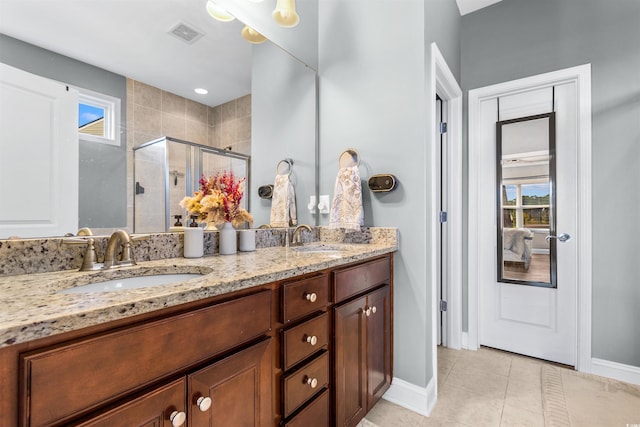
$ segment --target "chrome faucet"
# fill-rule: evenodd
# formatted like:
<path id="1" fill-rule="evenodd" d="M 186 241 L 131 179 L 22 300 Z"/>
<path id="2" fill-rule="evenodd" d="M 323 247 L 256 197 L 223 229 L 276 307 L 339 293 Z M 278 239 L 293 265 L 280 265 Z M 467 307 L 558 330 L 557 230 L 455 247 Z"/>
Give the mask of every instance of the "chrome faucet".
<path id="1" fill-rule="evenodd" d="M 290 245 L 293 246 L 300 246 L 303 244 L 301 235 L 303 230 L 305 230 L 311 233 L 312 231 L 311 227 L 309 225 L 303 224 L 296 227 L 291 237 L 291 241 Z"/>

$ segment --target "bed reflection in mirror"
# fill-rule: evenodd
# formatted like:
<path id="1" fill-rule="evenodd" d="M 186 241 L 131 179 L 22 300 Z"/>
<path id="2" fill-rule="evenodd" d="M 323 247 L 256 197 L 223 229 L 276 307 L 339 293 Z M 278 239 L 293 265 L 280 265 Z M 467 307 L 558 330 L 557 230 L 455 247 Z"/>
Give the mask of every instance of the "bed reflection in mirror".
<path id="1" fill-rule="evenodd" d="M 497 213 L 498 282 L 502 282 L 549 287 L 556 287 L 556 242 L 545 237 L 555 234 L 555 113 L 550 113 L 497 122 L 496 132 L 497 138 Z"/>

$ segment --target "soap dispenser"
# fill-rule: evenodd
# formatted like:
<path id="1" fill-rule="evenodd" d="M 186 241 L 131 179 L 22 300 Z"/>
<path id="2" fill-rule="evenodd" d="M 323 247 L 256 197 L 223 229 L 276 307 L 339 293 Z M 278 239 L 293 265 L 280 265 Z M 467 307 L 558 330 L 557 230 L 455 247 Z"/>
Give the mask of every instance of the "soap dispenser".
<path id="1" fill-rule="evenodd" d="M 184 228 L 184 258 L 198 258 L 203 256 L 204 242 L 204 235 L 203 230 L 196 221 L 197 216 L 193 215 L 188 227 Z"/>
<path id="2" fill-rule="evenodd" d="M 182 232 L 184 231 L 184 227 L 181 221 L 182 217 L 182 215 L 174 215 L 175 220 L 176 220 L 174 224 L 169 228 L 169 232 Z"/>

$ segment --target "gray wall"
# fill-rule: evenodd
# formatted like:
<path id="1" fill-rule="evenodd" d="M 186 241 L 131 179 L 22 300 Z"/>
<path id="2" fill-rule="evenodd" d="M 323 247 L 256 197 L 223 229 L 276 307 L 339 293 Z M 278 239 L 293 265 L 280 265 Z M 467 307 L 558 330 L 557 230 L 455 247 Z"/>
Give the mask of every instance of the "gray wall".
<path id="1" fill-rule="evenodd" d="M 497 83 L 587 63 L 592 63 L 593 249 L 592 271 L 593 275 L 593 357 L 640 367 L 640 334 L 636 331 L 640 321 L 640 279 L 638 242 L 640 235 L 640 191 L 640 39 L 640 3 L 636 0 L 618 0 L 611 2 L 596 0 L 505 0 L 500 3 L 463 17 L 461 31 L 461 83 L 464 91 Z"/>
<path id="2" fill-rule="evenodd" d="M 126 226 L 126 135 L 124 131 L 126 124 L 126 78 L 107 71 L 4 35 L 0 33 L 0 61 L 4 63 L 31 73 L 72 85 L 112 96 L 121 99 L 121 117 L 120 146 L 116 147 L 103 144 L 94 144 L 81 141 L 79 151 L 79 227 L 113 228 Z"/>
<path id="3" fill-rule="evenodd" d="M 257 190 L 259 186 L 273 184 L 276 173 L 276 167 L 279 161 L 288 158 L 294 161 L 293 170 L 290 178 L 294 185 L 296 195 L 298 220 L 299 224 L 315 224 L 315 219 L 307 209 L 310 195 L 315 195 L 316 150 L 315 144 L 316 94 L 315 83 L 316 73 L 271 42 L 254 46 L 252 56 L 252 94 L 251 195 L 250 211 L 254 217 L 254 226 L 270 223 L 271 199 L 260 199 Z"/>
<path id="4" fill-rule="evenodd" d="M 366 225 L 400 227 L 400 248 L 395 257 L 394 376 L 424 388 L 432 378 L 431 291 L 428 242 L 431 238 L 428 225 L 433 219 L 432 213 L 427 211 L 430 185 L 425 167 L 430 161 L 427 146 L 433 142 L 427 132 L 426 118 L 432 111 L 435 95 L 429 92 L 430 67 L 430 43 L 436 41 L 454 73 L 459 73 L 459 14 L 454 0 L 349 0 L 323 0 L 319 5 L 320 151 L 320 194 L 332 194 L 338 167 L 338 155 L 348 147 L 357 148 L 361 157 L 360 174 L 363 181 L 363 197 Z M 366 188 L 367 178 L 376 173 L 393 173 L 398 178 L 399 186 L 393 193 L 372 195 Z M 328 218 L 323 216 L 322 225 L 328 224 Z"/>

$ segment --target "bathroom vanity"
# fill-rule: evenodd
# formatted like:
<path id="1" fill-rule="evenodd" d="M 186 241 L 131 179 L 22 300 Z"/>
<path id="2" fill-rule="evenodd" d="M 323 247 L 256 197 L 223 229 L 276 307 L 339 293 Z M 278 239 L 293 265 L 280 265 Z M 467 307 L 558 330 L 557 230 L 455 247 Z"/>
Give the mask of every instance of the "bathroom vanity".
<path id="1" fill-rule="evenodd" d="M 207 257 L 196 260 L 172 259 L 144 262 L 146 270 L 206 268 L 213 272 L 185 282 L 135 290 L 72 295 L 59 293 L 61 288 L 90 277 L 92 273 L 66 272 L 0 277 L 0 289 L 10 298 L 24 299 L 10 304 L 0 323 L 1 409 L 6 425 L 29 426 L 81 425 L 86 426 L 355 426 L 390 386 L 392 375 L 392 337 L 393 253 L 395 245 L 363 245 L 342 245 L 340 251 L 300 252 L 279 247 L 235 255 Z"/>

